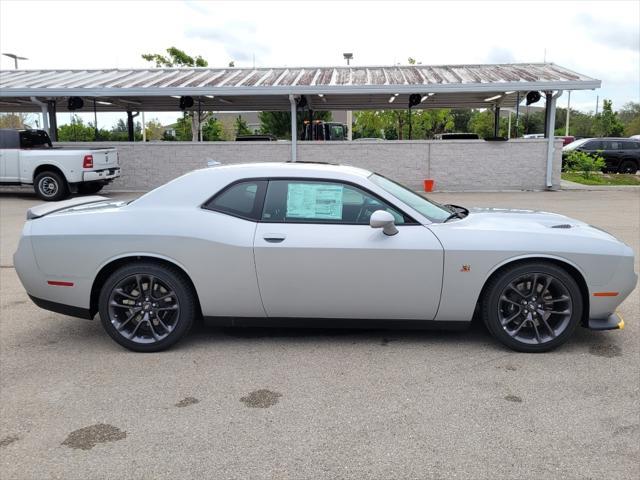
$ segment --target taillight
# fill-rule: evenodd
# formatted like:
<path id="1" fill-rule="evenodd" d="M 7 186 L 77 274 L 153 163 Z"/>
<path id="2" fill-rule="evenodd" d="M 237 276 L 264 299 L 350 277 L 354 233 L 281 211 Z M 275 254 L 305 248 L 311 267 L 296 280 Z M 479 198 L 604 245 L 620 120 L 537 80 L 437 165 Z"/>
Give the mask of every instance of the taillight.
<path id="1" fill-rule="evenodd" d="M 93 168 L 93 156 L 91 155 L 85 155 L 83 161 L 83 168 Z"/>

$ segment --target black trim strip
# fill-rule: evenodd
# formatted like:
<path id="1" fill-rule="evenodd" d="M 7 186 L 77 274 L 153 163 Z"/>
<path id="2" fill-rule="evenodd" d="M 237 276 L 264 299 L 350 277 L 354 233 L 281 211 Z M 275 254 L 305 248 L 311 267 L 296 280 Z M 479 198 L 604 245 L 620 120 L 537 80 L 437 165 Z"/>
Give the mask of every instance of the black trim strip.
<path id="1" fill-rule="evenodd" d="M 92 320 L 94 315 L 91 315 L 90 310 L 78 307 L 62 304 L 39 298 L 29 295 L 30 299 L 39 307 L 43 309 L 69 316 Z"/>
<path id="2" fill-rule="evenodd" d="M 471 321 L 451 321 L 417 320 L 360 319 L 322 318 L 309 318 L 287 317 L 283 318 L 261 317 L 225 317 L 205 316 L 204 320 L 212 325 L 234 327 L 273 327 L 296 328 L 349 328 L 382 329 L 421 330 L 466 330 L 470 325 Z"/>

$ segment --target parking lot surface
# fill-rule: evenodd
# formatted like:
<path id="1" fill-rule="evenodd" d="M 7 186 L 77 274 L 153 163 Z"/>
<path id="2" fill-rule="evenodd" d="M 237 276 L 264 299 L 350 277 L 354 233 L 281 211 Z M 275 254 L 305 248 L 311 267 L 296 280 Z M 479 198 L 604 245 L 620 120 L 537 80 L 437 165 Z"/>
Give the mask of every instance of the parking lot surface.
<path id="1" fill-rule="evenodd" d="M 121 348 L 104 333 L 98 321 L 79 320 L 41 310 L 29 301 L 11 264 L 27 208 L 40 202 L 29 193 L 0 191 L 0 477 L 4 479 L 276 478 L 283 479 L 349 478 L 596 479 L 628 479 L 640 477 L 640 290 L 636 289 L 620 308 L 628 326 L 624 331 L 594 332 L 579 328 L 573 339 L 554 353 L 521 355 L 498 345 L 479 324 L 462 333 L 369 330 L 225 329 L 203 325 L 171 351 L 154 354 L 135 354 Z M 540 209 L 562 213 L 604 228 L 640 252 L 640 195 L 637 191 L 433 194 L 435 200 L 469 206 L 493 206 Z"/>

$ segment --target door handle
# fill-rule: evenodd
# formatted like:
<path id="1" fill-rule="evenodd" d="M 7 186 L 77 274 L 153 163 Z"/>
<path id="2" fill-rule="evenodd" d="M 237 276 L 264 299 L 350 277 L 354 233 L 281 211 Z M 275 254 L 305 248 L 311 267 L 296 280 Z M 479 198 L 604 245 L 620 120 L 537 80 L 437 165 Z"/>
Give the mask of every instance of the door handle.
<path id="1" fill-rule="evenodd" d="M 279 243 L 285 240 L 286 236 L 285 234 L 277 233 L 266 233 L 263 235 L 263 239 L 268 242 L 273 243 Z"/>

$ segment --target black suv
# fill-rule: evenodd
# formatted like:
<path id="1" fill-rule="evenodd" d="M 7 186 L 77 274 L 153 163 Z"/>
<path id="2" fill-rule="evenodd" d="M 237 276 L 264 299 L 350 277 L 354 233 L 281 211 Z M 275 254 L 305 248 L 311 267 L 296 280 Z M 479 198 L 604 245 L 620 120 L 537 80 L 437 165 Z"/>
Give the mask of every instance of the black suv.
<path id="1" fill-rule="evenodd" d="M 625 138 L 587 138 L 574 141 L 563 148 L 563 161 L 567 157 L 570 152 L 574 150 L 580 151 L 592 154 L 598 154 L 604 158 L 606 165 L 604 171 L 623 173 L 636 173 L 640 168 L 640 140 Z"/>

